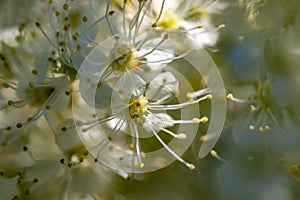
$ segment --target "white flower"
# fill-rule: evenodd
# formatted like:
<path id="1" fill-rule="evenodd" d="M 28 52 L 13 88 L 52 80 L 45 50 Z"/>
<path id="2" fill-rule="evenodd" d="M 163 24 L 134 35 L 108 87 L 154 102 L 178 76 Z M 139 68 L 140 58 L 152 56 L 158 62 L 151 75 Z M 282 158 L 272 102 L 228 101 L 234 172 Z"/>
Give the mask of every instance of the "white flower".
<path id="1" fill-rule="evenodd" d="M 98 120 L 83 123 L 83 125 L 88 124 L 95 126 L 100 126 L 99 133 L 104 134 L 106 137 L 98 142 L 95 146 L 86 144 L 87 149 L 91 151 L 93 155 L 98 156 L 100 161 L 119 171 L 132 172 L 152 171 L 162 167 L 177 159 L 189 168 L 194 169 L 194 165 L 187 162 L 178 155 L 183 153 L 187 149 L 186 145 L 193 139 L 195 132 L 188 135 L 180 132 L 176 133 L 168 128 L 174 129 L 176 125 L 185 126 L 193 124 L 206 123 L 209 119 L 204 116 L 199 119 L 196 115 L 191 118 L 179 120 L 173 119 L 169 113 L 179 110 L 184 113 L 184 109 L 194 105 L 194 112 L 189 110 L 189 114 L 193 113 L 198 115 L 196 106 L 198 102 L 206 99 L 210 99 L 212 95 L 202 93 L 207 95 L 195 100 L 191 100 L 181 103 L 167 104 L 174 95 L 178 95 L 179 89 L 179 84 L 176 78 L 169 72 L 163 72 L 159 74 L 147 84 L 141 77 L 133 73 L 127 73 L 120 77 L 116 85 L 112 91 L 111 102 L 111 114 L 107 116 L 99 116 Z M 142 151 L 140 140 L 153 137 L 162 145 L 166 152 L 158 156 L 159 158 L 155 157 L 157 152 L 148 154 Z M 170 137 L 177 141 L 168 144 L 164 141 L 164 137 Z M 91 96 L 89 102 L 93 102 L 97 103 L 97 98 Z M 172 158 L 165 154 L 167 151 Z M 94 96 L 98 89 L 94 89 Z M 195 131 L 197 125 L 191 129 Z M 132 142 L 127 140 L 132 137 Z M 196 94 L 195 98 L 201 96 Z M 166 134 L 162 138 L 161 134 Z M 77 126 L 81 127 L 80 122 Z M 172 147 L 177 149 L 173 151 Z M 99 114 L 103 113 L 100 110 Z"/>
<path id="2" fill-rule="evenodd" d="M 126 73 L 140 74 L 145 79 L 150 79 L 169 63 L 184 56 L 184 54 L 175 57 L 175 48 L 173 42 L 168 38 L 168 34 L 161 34 L 149 29 L 145 30 L 137 30 L 139 31 L 136 36 L 131 36 L 130 33 L 124 33 L 116 35 L 105 41 L 95 48 L 91 52 L 85 59 L 79 69 L 80 88 L 82 97 L 88 104 L 92 105 L 89 97 L 95 94 L 90 94 L 96 89 L 96 103 L 97 107 L 110 106 L 106 103 L 109 103 L 112 91 L 111 87 L 113 87 L 121 76 Z M 108 98 L 103 98 L 104 94 Z"/>

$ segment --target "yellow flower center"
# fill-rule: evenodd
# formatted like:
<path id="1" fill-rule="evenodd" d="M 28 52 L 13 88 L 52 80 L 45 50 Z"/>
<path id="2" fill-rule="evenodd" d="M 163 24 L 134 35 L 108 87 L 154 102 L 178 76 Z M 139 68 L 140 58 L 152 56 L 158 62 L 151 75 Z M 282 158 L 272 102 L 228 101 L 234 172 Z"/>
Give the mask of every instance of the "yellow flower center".
<path id="1" fill-rule="evenodd" d="M 129 110 L 131 118 L 135 120 L 135 121 L 139 123 L 143 123 L 145 120 L 144 116 L 147 116 L 148 114 L 148 101 L 145 97 L 145 96 L 142 95 L 135 99 L 130 100 L 130 105 Z"/>
<path id="2" fill-rule="evenodd" d="M 113 49 L 111 50 L 110 55 L 109 53 L 110 58 L 111 66 L 114 70 L 124 72 L 128 69 L 134 68 L 138 66 L 138 60 L 134 60 L 134 56 L 135 58 L 133 51 L 126 45 L 117 43 Z"/>
<path id="3" fill-rule="evenodd" d="M 179 21 L 178 17 L 174 12 L 166 10 L 162 15 L 161 18 L 158 23 L 158 26 L 165 28 L 171 28 L 175 29 L 179 28 L 179 26 L 178 21 Z"/>

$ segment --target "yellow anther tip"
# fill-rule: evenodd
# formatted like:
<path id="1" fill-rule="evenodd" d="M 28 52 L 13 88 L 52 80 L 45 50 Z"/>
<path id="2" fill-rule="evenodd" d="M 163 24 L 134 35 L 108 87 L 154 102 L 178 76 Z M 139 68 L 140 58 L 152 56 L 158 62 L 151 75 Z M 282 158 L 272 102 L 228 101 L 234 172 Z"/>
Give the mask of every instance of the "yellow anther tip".
<path id="1" fill-rule="evenodd" d="M 208 118 L 207 117 L 203 117 L 199 120 L 203 123 L 204 123 L 208 122 Z"/>
<path id="2" fill-rule="evenodd" d="M 195 165 L 191 164 L 188 165 L 190 166 L 188 166 L 190 170 L 194 170 L 195 169 Z"/>
<path id="3" fill-rule="evenodd" d="M 198 30 L 199 29 L 203 28 L 203 26 L 204 25 L 200 24 L 198 25 L 197 26 Z"/>
<path id="4" fill-rule="evenodd" d="M 211 94 L 207 94 L 209 95 L 206 95 L 207 100 L 208 99 L 212 99 L 212 95 Z"/>
<path id="5" fill-rule="evenodd" d="M 249 127 L 249 130 L 255 130 L 255 127 L 253 125 L 249 125 L 248 129 Z"/>
<path id="6" fill-rule="evenodd" d="M 204 135 L 200 137 L 200 141 L 206 141 L 207 137 L 208 136 Z"/>
<path id="7" fill-rule="evenodd" d="M 210 152 L 211 156 L 216 157 L 217 157 L 218 154 L 217 153 L 215 150 L 211 150 Z"/>
<path id="8" fill-rule="evenodd" d="M 267 125 L 265 125 L 264 128 L 265 131 L 270 131 L 270 127 Z"/>
<path id="9" fill-rule="evenodd" d="M 115 146 L 115 150 L 119 151 L 123 149 L 119 146 Z"/>
<path id="10" fill-rule="evenodd" d="M 141 162 L 139 165 L 140 168 L 143 168 L 144 167 L 144 163 Z"/>
<path id="11" fill-rule="evenodd" d="M 192 99 L 192 93 L 190 92 L 189 91 L 186 95 L 186 96 L 188 99 Z"/>
<path id="12" fill-rule="evenodd" d="M 218 29 L 223 29 L 227 26 L 224 24 L 220 24 L 218 27 Z"/>
<path id="13" fill-rule="evenodd" d="M 252 112 L 256 110 L 255 106 L 254 105 L 250 105 L 250 111 Z"/>
<path id="14" fill-rule="evenodd" d="M 265 131 L 264 130 L 264 129 L 261 125 L 259 128 L 260 133 L 261 132 Z"/>
<path id="15" fill-rule="evenodd" d="M 130 144 L 129 147 L 130 150 L 134 150 L 134 145 L 132 144 Z"/>
<path id="16" fill-rule="evenodd" d="M 179 139 L 186 139 L 187 135 L 186 137 L 186 134 L 180 133 L 178 136 Z"/>
<path id="17" fill-rule="evenodd" d="M 233 99 L 233 95 L 234 94 L 230 93 L 227 95 L 227 99 L 232 100 Z"/>
<path id="18" fill-rule="evenodd" d="M 290 168 L 290 171 L 293 172 L 297 172 L 299 169 L 300 168 L 296 165 L 292 165 Z"/>

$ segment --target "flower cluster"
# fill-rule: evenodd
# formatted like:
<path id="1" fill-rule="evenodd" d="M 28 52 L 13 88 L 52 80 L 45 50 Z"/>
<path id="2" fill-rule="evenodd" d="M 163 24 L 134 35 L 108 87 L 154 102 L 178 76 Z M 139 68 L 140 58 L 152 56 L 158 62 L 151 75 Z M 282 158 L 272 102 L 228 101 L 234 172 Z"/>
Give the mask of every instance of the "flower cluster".
<path id="1" fill-rule="evenodd" d="M 105 2 L 54 1 L 42 2 L 34 2 L 37 8 L 43 13 L 43 17 L 36 13 L 18 25 L 4 29 L 0 33 L 0 81 L 1 85 L 0 100 L 0 137 L 1 141 L 0 152 L 0 191 L 7 190 L 2 198 L 19 199 L 28 198 L 39 199 L 50 194 L 49 199 L 89 199 L 97 196 L 109 186 L 111 174 L 107 170 L 106 165 L 123 177 L 129 177 L 131 173 L 140 173 L 152 171 L 162 168 L 177 160 L 192 170 L 196 166 L 184 160 L 181 156 L 190 146 L 197 133 L 198 124 L 204 124 L 210 120 L 206 114 L 200 114 L 199 103 L 213 98 L 211 88 L 199 81 L 195 84 L 190 82 L 183 74 L 193 68 L 191 63 L 182 64 L 186 69 L 174 70 L 174 66 L 184 61 L 186 57 L 207 47 L 212 47 L 217 42 L 219 31 L 226 25 L 213 25 L 211 18 L 227 6 L 217 1 L 197 1 L 192 3 L 184 1 L 132 1 L 128 0 L 122 1 L 109 0 Z M 195 78 L 202 79 L 202 74 L 196 74 Z"/>

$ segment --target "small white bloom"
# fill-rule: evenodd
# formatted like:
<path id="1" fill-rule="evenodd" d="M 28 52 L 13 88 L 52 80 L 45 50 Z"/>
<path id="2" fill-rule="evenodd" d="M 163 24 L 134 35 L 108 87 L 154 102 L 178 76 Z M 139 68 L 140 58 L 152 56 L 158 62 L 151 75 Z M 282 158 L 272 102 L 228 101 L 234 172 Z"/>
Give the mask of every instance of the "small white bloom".
<path id="1" fill-rule="evenodd" d="M 189 168 L 194 170 L 194 165 L 187 162 L 178 155 L 183 153 L 185 148 L 185 138 L 191 139 L 194 137 L 194 133 L 187 134 L 182 132 L 176 133 L 169 129 L 177 125 L 183 126 L 187 125 L 203 123 L 207 123 L 207 118 L 203 117 L 199 120 L 196 115 L 189 119 L 176 120 L 167 112 L 181 110 L 185 108 L 196 104 L 201 101 L 209 98 L 204 97 L 199 99 L 186 101 L 182 103 L 168 104 L 169 100 L 173 97 L 178 94 L 179 83 L 172 73 L 168 72 L 164 72 L 159 74 L 148 84 L 138 75 L 129 72 L 120 77 L 116 85 L 112 91 L 111 106 L 111 113 L 113 114 L 108 117 L 99 118 L 96 123 L 100 124 L 99 132 L 105 134 L 107 138 L 100 140 L 96 146 L 90 146 L 86 144 L 87 148 L 91 151 L 93 155 L 98 155 L 101 161 L 116 170 L 128 172 L 134 172 L 151 171 L 155 168 L 159 168 L 167 164 L 163 162 L 154 161 L 158 159 L 148 155 L 142 151 L 143 148 L 139 140 L 153 137 L 158 141 L 171 156 L 172 158 L 165 157 L 167 163 L 170 163 L 170 160 L 177 159 Z M 173 150 L 174 144 L 170 146 L 162 139 L 161 134 L 176 140 L 175 144 L 179 144 L 180 148 L 176 150 Z M 98 100 L 92 97 L 88 102 L 95 102 Z M 124 144 L 128 137 L 132 138 L 132 143 L 130 140 Z M 180 152 L 177 155 L 176 151 Z"/>

